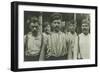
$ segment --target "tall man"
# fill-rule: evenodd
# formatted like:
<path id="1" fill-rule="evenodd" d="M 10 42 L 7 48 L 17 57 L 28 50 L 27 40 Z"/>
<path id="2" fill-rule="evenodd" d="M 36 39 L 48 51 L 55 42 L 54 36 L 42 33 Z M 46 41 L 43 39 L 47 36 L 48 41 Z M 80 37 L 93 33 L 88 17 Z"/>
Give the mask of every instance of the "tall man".
<path id="1" fill-rule="evenodd" d="M 54 13 L 51 18 L 51 27 L 52 31 L 49 37 L 48 38 L 47 43 L 46 56 L 46 60 L 63 60 L 68 58 L 66 56 L 67 52 L 66 43 L 65 38 L 65 34 L 62 32 L 61 31 L 62 15 L 58 13 Z"/>

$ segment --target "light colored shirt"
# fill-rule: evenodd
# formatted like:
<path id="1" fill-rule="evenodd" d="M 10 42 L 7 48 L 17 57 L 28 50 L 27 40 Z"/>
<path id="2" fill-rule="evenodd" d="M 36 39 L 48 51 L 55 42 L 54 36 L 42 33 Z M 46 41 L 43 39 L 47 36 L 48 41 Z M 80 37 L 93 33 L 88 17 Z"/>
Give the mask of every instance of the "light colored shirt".
<path id="1" fill-rule="evenodd" d="M 55 33 L 56 32 L 52 32 L 50 35 L 49 37 L 48 35 L 47 46 L 47 56 L 52 56 L 56 57 L 63 56 L 66 54 L 67 50 L 66 45 L 65 34 L 61 32 Z"/>
<path id="2" fill-rule="evenodd" d="M 77 59 L 78 47 L 78 37 L 76 33 L 73 34 L 69 32 L 68 35 L 68 47 L 69 45 L 68 50 L 68 59 Z"/>
<path id="3" fill-rule="evenodd" d="M 40 51 L 41 43 L 41 35 L 39 35 L 36 37 L 33 36 L 31 32 L 28 33 L 28 34 L 24 36 L 24 43 L 26 43 L 28 43 L 24 45 L 28 45 L 27 46 L 26 50 L 29 54 L 35 56 L 33 55 L 38 55 Z M 27 42 L 26 41 L 27 39 Z"/>
<path id="4" fill-rule="evenodd" d="M 43 41 L 45 45 L 47 45 L 47 41 L 49 36 L 51 35 L 49 33 L 48 35 L 45 33 L 43 33 Z"/>
<path id="5" fill-rule="evenodd" d="M 41 44 L 41 48 L 39 60 L 42 61 L 46 60 L 45 59 L 45 55 L 47 44 L 47 40 L 50 35 L 50 34 L 47 35 L 46 33 L 42 33 L 42 37 Z"/>
<path id="6" fill-rule="evenodd" d="M 90 57 L 90 34 L 86 35 L 82 33 L 79 35 L 79 44 L 81 57 L 84 59 L 89 59 Z"/>

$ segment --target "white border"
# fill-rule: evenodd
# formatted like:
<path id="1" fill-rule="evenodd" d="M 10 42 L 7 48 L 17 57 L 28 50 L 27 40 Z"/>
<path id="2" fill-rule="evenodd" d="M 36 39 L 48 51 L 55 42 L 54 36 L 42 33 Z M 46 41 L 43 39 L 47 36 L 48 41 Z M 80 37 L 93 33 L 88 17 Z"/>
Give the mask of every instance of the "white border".
<path id="1" fill-rule="evenodd" d="M 58 66 L 63 66 L 67 65 L 65 66 L 78 65 L 91 64 L 95 64 L 95 10 L 91 9 L 86 9 L 70 8 L 66 8 L 56 7 L 40 6 L 33 6 L 35 5 L 31 6 L 23 5 L 19 5 L 18 8 L 19 13 L 18 11 L 19 16 L 18 19 L 19 23 L 18 21 L 18 27 L 19 25 L 18 30 L 19 33 L 18 36 L 19 34 L 18 39 L 19 37 L 18 42 L 19 40 L 18 45 L 19 45 L 18 48 L 18 68 L 30 68 L 43 67 Z M 90 25 L 91 30 L 92 31 L 90 31 L 92 35 L 91 36 L 91 49 L 90 54 L 91 52 L 91 58 L 86 60 L 71 60 L 55 61 L 47 61 L 31 62 L 24 62 L 24 11 L 38 11 L 53 12 L 60 12 L 64 13 L 62 12 L 67 13 L 88 13 L 90 14 L 91 26 Z"/>

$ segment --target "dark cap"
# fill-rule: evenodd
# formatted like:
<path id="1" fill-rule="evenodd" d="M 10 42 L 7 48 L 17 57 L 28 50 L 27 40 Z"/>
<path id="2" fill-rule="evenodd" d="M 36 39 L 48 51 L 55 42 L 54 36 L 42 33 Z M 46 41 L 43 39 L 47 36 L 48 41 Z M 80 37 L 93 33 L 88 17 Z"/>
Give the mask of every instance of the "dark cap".
<path id="1" fill-rule="evenodd" d="M 30 18 L 31 22 L 36 23 L 34 22 L 39 22 L 39 21 L 38 17 L 35 16 L 31 17 L 31 20 Z"/>
<path id="2" fill-rule="evenodd" d="M 58 13 L 53 13 L 51 16 L 51 23 L 53 20 L 60 19 L 62 20 L 62 14 Z"/>
<path id="3" fill-rule="evenodd" d="M 67 22 L 67 25 L 76 25 L 78 23 L 74 20 L 69 20 L 71 21 Z"/>
<path id="4" fill-rule="evenodd" d="M 82 22 L 82 24 L 89 24 L 89 20 L 85 19 L 83 19 Z"/>

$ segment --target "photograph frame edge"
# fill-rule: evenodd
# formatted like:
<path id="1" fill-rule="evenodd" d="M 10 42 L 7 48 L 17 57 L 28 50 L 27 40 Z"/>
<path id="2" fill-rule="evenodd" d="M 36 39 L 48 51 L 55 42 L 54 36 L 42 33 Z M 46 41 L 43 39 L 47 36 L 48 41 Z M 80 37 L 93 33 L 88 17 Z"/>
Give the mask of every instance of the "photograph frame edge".
<path id="1" fill-rule="evenodd" d="M 98 7 L 96 6 L 88 6 L 78 5 L 74 5 L 60 4 L 45 3 L 28 2 L 27 2 L 13 1 L 15 2 L 11 2 L 11 71 L 15 71 L 13 72 L 20 71 L 27 71 L 40 70 L 44 70 L 59 69 L 72 68 L 76 68 L 91 67 L 97 67 L 98 65 L 98 60 L 97 62 L 98 58 L 97 54 L 98 46 L 98 40 L 97 42 L 98 36 L 97 38 L 98 34 L 98 30 L 97 32 L 98 24 L 97 25 L 98 19 L 97 21 L 98 18 L 97 17 L 98 13 L 97 15 Z M 68 66 L 57 66 L 47 67 L 33 68 L 27 68 L 19 69 L 18 66 L 18 6 L 21 5 L 33 5 L 31 4 L 35 5 L 33 4 L 43 6 L 49 6 L 47 5 L 54 7 L 55 6 L 60 7 L 64 7 L 68 6 L 69 9 L 69 7 L 74 8 L 72 7 L 76 8 L 80 8 L 93 9 L 95 10 L 95 64 L 91 64 L 87 65 L 88 64 L 84 65 L 80 65 Z"/>

